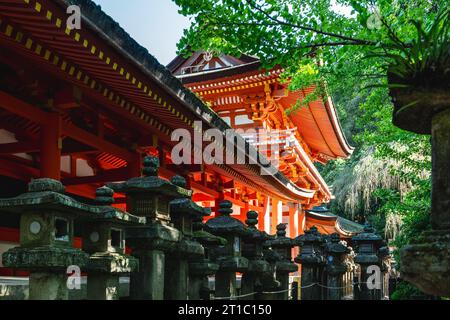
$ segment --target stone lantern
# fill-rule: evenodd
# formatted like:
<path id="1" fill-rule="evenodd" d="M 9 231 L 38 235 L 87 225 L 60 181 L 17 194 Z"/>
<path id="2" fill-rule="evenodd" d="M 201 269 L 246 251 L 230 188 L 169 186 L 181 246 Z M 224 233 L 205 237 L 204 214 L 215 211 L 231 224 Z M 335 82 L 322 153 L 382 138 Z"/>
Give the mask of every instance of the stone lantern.
<path id="1" fill-rule="evenodd" d="M 295 259 L 296 262 L 301 264 L 301 286 L 302 284 L 301 297 L 302 300 L 321 300 L 321 289 L 319 285 L 321 282 L 323 270 L 325 263 L 325 259 L 323 250 L 324 238 L 319 232 L 317 228 L 314 225 L 312 228 L 296 238 L 298 245 L 300 245 L 300 253 Z"/>
<path id="2" fill-rule="evenodd" d="M 420 134 L 431 135 L 431 154 L 432 162 L 431 179 L 432 183 L 430 220 L 432 228 L 418 235 L 411 244 L 405 246 L 400 250 L 401 270 L 402 278 L 412 283 L 427 294 L 437 296 L 450 296 L 450 176 L 450 99 L 448 63 L 445 67 L 436 67 L 437 63 L 429 63 L 427 67 L 415 74 L 413 79 L 404 78 L 393 72 L 388 72 L 388 83 L 393 84 L 405 84 L 390 87 L 390 94 L 393 99 L 394 109 L 393 124 L 402 129 Z M 442 44 L 446 54 L 434 59 L 444 61 L 444 56 L 448 57 L 448 44 Z M 448 21 L 443 24 L 444 32 L 448 32 Z M 423 81 L 414 81 L 419 78 Z M 448 15 L 447 11 L 442 14 Z M 436 42 L 432 44 L 438 46 Z"/>
<path id="3" fill-rule="evenodd" d="M 20 246 L 9 250 L 3 254 L 3 263 L 5 267 L 30 270 L 29 285 L 29 300 L 68 300 L 68 266 L 74 271 L 74 287 L 80 286 L 80 269 L 84 267 L 88 260 L 88 255 L 81 250 L 73 248 L 73 235 L 75 217 L 88 213 L 89 207 L 63 194 L 65 190 L 64 186 L 58 181 L 50 179 L 37 179 L 29 183 L 28 192 L 15 198 L 7 199 L 0 199 L 0 211 L 10 212 L 21 215 L 20 222 Z"/>
<path id="4" fill-rule="evenodd" d="M 353 282 L 356 272 L 356 266 L 357 266 L 354 262 L 355 252 L 354 254 L 353 248 L 349 246 L 346 242 L 345 244 L 349 250 L 349 252 L 345 257 L 345 258 L 344 262 L 347 269 L 345 274 L 344 277 L 344 282 L 343 286 L 344 288 L 343 299 L 348 298 L 353 296 L 353 286 L 354 286 Z"/>
<path id="5" fill-rule="evenodd" d="M 199 206 L 189 198 L 184 197 L 170 201 L 171 218 L 174 225 L 181 233 L 181 238 L 171 253 L 166 256 L 167 263 L 166 264 L 165 276 L 166 282 L 165 299 L 170 300 L 188 300 L 188 288 L 190 284 L 189 277 L 189 262 L 196 260 L 204 256 L 204 249 L 202 245 L 193 239 L 193 220 L 198 217 L 202 218 L 208 210 Z M 176 176 L 171 179 L 172 183 L 182 188 L 186 188 L 186 180 L 182 177 Z"/>
<path id="6" fill-rule="evenodd" d="M 144 161 L 143 176 L 131 179 L 123 183 L 115 183 L 107 185 L 115 191 L 126 194 L 128 211 L 135 216 L 146 217 L 146 225 L 139 227 L 130 227 L 127 231 L 127 243 L 132 250 L 132 254 L 139 259 L 139 271 L 131 273 L 130 294 L 132 299 L 162 300 L 164 296 L 164 287 L 165 253 L 173 252 L 180 237 L 180 232 L 171 225 L 169 202 L 182 197 L 190 198 L 192 192 L 177 186 L 170 182 L 158 177 L 159 161 L 156 157 L 146 157 Z"/>
<path id="7" fill-rule="evenodd" d="M 356 297 L 361 300 L 378 300 L 379 298 L 381 286 L 381 274 L 380 261 L 377 254 L 383 243 L 382 238 L 376 234 L 374 229 L 371 225 L 366 224 L 363 232 L 353 237 L 352 240 L 356 248 L 356 255 L 354 261 L 360 265 L 360 276 L 358 290 Z"/>
<path id="8" fill-rule="evenodd" d="M 378 254 L 380 260 L 381 274 L 381 282 L 380 299 L 384 299 L 385 297 L 389 297 L 389 282 L 391 270 L 391 254 L 388 246 L 386 245 L 385 245 L 379 249 Z"/>
<path id="9" fill-rule="evenodd" d="M 114 191 L 107 187 L 97 188 L 95 201 L 98 206 L 91 209 L 97 209 L 97 213 L 83 219 L 83 250 L 91 255 L 86 268 L 88 272 L 87 291 L 87 298 L 90 300 L 117 300 L 119 297 L 119 276 L 125 274 L 129 274 L 137 268 L 138 264 L 138 260 L 131 256 L 125 254 L 125 227 L 132 225 L 145 225 L 145 217 L 138 217 L 110 206 L 114 201 Z"/>
<path id="10" fill-rule="evenodd" d="M 277 263 L 283 260 L 282 256 L 281 256 L 275 251 L 270 247 L 270 240 L 276 239 L 273 235 L 268 235 L 269 239 L 263 245 L 263 254 L 264 260 L 268 261 L 269 267 L 268 271 L 262 274 L 261 278 L 263 293 L 257 295 L 256 300 L 276 300 L 276 292 L 280 290 L 281 284 L 277 279 L 276 274 L 276 269 Z"/>
<path id="11" fill-rule="evenodd" d="M 289 274 L 293 272 L 298 271 L 298 267 L 292 260 L 292 248 L 297 244 L 293 239 L 286 237 L 286 232 L 287 224 L 279 224 L 277 227 L 277 235 L 275 239 L 269 241 L 271 248 L 282 258 L 276 264 L 276 277 L 280 284 L 280 291 L 284 291 L 278 294 L 278 298 L 281 300 L 288 300 L 289 294 Z"/>
<path id="12" fill-rule="evenodd" d="M 198 216 L 193 219 L 193 238 L 200 243 L 201 243 L 204 248 L 204 256 L 195 260 L 190 262 L 189 267 L 189 300 L 199 300 L 203 297 L 206 301 L 210 299 L 210 289 L 208 276 L 214 275 L 219 269 L 219 265 L 214 260 L 214 252 L 217 252 L 219 248 L 226 245 L 227 243 L 226 239 L 214 235 L 204 230 L 203 217 L 211 214 L 211 209 L 204 209 L 203 216 Z"/>
<path id="13" fill-rule="evenodd" d="M 206 230 L 227 240 L 227 244 L 217 249 L 215 253 L 216 261 L 220 266 L 215 278 L 215 295 L 218 297 L 230 297 L 232 300 L 236 295 L 236 272 L 245 272 L 248 268 L 248 260 L 242 256 L 242 239 L 246 234 L 244 224 L 240 221 L 230 216 L 233 211 L 231 201 L 222 201 L 219 206 L 219 210 L 220 216 L 207 221 L 206 226 Z"/>
<path id="14" fill-rule="evenodd" d="M 244 273 L 242 277 L 241 294 L 245 296 L 244 299 L 251 300 L 255 298 L 255 296 L 250 294 L 258 291 L 259 295 L 263 292 L 262 279 L 263 274 L 268 272 L 270 267 L 269 263 L 264 259 L 263 250 L 263 243 L 268 240 L 269 236 L 264 232 L 259 231 L 256 227 L 258 223 L 258 213 L 254 211 L 249 211 L 247 214 L 247 218 L 246 223 L 248 227 L 248 234 L 244 239 L 242 255 L 249 260 L 249 268 Z"/>
<path id="15" fill-rule="evenodd" d="M 340 235 L 335 233 L 331 235 L 329 242 L 326 243 L 325 248 L 325 252 L 327 256 L 325 270 L 327 274 L 327 293 L 326 300 L 342 300 L 344 293 L 344 283 L 343 278 L 348 269 L 346 263 L 346 256 L 350 253 L 350 249 L 340 241 Z"/>

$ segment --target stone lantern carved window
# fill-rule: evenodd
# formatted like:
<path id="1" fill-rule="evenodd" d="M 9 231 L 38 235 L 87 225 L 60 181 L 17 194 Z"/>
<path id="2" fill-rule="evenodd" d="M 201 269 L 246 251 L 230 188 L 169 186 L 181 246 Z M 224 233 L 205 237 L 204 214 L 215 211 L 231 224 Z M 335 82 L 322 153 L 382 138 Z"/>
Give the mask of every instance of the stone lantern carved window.
<path id="1" fill-rule="evenodd" d="M 117 229 L 111 229 L 111 246 L 115 248 L 123 248 L 123 238 L 122 231 Z"/>
<path id="2" fill-rule="evenodd" d="M 235 237 L 234 240 L 234 252 L 235 254 L 239 254 L 241 250 L 240 245 L 241 244 L 240 239 L 239 237 Z"/>
<path id="3" fill-rule="evenodd" d="M 99 232 L 95 231 L 94 231 L 89 235 L 89 239 L 93 244 L 98 243 L 99 239 L 100 241 L 100 236 Z"/>
<path id="4" fill-rule="evenodd" d="M 41 223 L 37 221 L 32 221 L 30 224 L 29 229 L 30 233 L 34 235 L 37 235 L 41 231 L 42 227 Z"/>
<path id="5" fill-rule="evenodd" d="M 309 246 L 302 246 L 301 250 L 304 255 L 308 255 L 313 253 L 312 246 L 308 245 Z"/>
<path id="6" fill-rule="evenodd" d="M 134 208 L 134 214 L 136 215 L 143 216 L 147 213 L 148 209 L 154 207 L 154 200 L 151 198 L 139 197 L 135 197 L 137 198 L 132 200 L 134 200 L 133 210 Z"/>
<path id="7" fill-rule="evenodd" d="M 69 233 L 69 224 L 68 220 L 60 217 L 56 217 L 55 220 L 55 240 L 60 241 L 69 242 L 70 238 Z"/>
<path id="8" fill-rule="evenodd" d="M 361 244 L 360 247 L 360 253 L 365 253 L 372 254 L 373 252 L 373 246 L 372 244 L 364 243 L 366 244 Z"/>

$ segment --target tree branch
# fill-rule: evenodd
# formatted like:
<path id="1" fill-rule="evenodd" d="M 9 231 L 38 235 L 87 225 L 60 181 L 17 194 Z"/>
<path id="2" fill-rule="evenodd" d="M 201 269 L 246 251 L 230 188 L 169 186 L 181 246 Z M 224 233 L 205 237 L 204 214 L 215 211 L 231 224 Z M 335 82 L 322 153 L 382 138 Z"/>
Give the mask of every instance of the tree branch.
<path id="1" fill-rule="evenodd" d="M 273 17 L 256 4 L 251 0 L 246 0 L 250 7 L 256 10 L 262 14 L 270 20 L 281 25 L 287 26 L 299 29 L 313 32 L 319 34 L 344 40 L 353 42 L 356 44 L 363 44 L 367 45 L 368 44 L 375 45 L 376 43 L 372 41 L 355 38 L 341 35 L 323 31 L 315 29 L 311 27 L 298 25 L 277 19 Z"/>

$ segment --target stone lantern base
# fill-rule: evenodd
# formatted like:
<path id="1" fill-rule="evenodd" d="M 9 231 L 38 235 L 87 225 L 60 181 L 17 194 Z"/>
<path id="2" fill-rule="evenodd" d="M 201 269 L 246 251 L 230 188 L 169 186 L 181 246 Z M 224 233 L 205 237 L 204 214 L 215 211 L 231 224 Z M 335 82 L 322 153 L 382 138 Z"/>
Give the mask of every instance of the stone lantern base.
<path id="1" fill-rule="evenodd" d="M 202 260 L 189 263 L 189 288 L 188 290 L 189 300 L 200 300 L 202 288 L 204 287 L 209 289 L 208 276 L 214 275 L 219 269 L 219 265 L 206 259 L 202 259 Z"/>
<path id="2" fill-rule="evenodd" d="M 54 247 L 49 246 L 45 247 L 28 248 L 18 247 L 9 250 L 3 254 L 3 263 L 5 267 L 30 270 L 30 287 L 29 300 L 68 300 L 67 273 L 67 266 L 73 266 L 84 267 L 88 259 L 88 255 L 82 251 L 74 248 Z"/>
<path id="3" fill-rule="evenodd" d="M 139 263 L 137 259 L 131 256 L 116 253 L 106 252 L 101 253 L 97 253 L 90 256 L 88 263 L 86 267 L 88 271 L 87 294 L 88 300 L 119 300 L 119 277 L 124 274 L 128 274 L 137 269 Z"/>
<path id="4" fill-rule="evenodd" d="M 200 243 L 184 238 L 175 246 L 173 253 L 166 255 L 165 278 L 165 292 L 164 294 L 165 300 L 187 300 L 189 296 L 189 285 L 190 281 L 189 276 L 189 261 L 201 258 L 204 254 L 204 248 Z"/>
<path id="5" fill-rule="evenodd" d="M 424 232 L 422 236 L 417 243 L 410 245 L 404 247 L 401 252 L 401 273 L 403 278 L 415 285 L 424 292 L 431 295 L 450 297 L 450 230 L 440 230 L 438 231 L 432 231 Z"/>

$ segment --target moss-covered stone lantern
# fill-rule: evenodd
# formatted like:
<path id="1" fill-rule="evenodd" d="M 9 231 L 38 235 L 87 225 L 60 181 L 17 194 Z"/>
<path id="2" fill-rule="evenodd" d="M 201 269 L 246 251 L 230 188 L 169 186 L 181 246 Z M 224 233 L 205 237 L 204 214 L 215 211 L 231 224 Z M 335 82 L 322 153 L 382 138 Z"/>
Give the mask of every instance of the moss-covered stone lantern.
<path id="1" fill-rule="evenodd" d="M 297 245 L 293 238 L 286 237 L 286 232 L 287 224 L 279 224 L 277 227 L 277 234 L 275 239 L 269 241 L 271 248 L 277 252 L 280 256 L 281 260 L 276 263 L 276 279 L 281 283 L 280 290 L 281 292 L 277 295 L 279 300 L 288 300 L 289 294 L 289 275 L 290 273 L 298 271 L 298 267 L 292 260 L 292 248 Z"/>
<path id="2" fill-rule="evenodd" d="M 295 239 L 300 247 L 299 255 L 295 259 L 296 262 L 301 264 L 301 300 L 322 300 L 322 291 L 320 286 L 322 279 L 322 275 L 325 264 L 325 259 L 323 250 L 325 239 L 314 225 L 310 230 L 304 231 L 306 232 Z"/>
<path id="3" fill-rule="evenodd" d="M 264 261 L 263 246 L 264 242 L 270 238 L 267 233 L 258 230 L 256 226 L 258 223 L 258 213 L 254 211 L 249 211 L 247 214 L 247 218 L 246 223 L 248 227 L 247 230 L 247 235 L 244 239 L 243 248 L 243 256 L 249 260 L 249 268 L 244 273 L 242 277 L 241 294 L 245 296 L 244 299 L 251 300 L 262 294 L 263 289 L 262 278 L 263 274 L 268 272 L 270 268 L 269 264 L 265 259 Z M 251 294 L 257 292 L 256 296 Z"/>
<path id="4" fill-rule="evenodd" d="M 29 299 L 34 300 L 68 300 L 68 281 L 67 268 L 73 266 L 79 270 L 85 266 L 88 260 L 88 255 L 81 250 L 73 248 L 74 226 L 74 218 L 89 213 L 89 207 L 63 194 L 65 190 L 64 186 L 58 181 L 50 179 L 37 179 L 29 183 L 28 192 L 15 198 L 7 199 L 0 199 L 0 211 L 12 212 L 20 215 L 20 246 L 9 250 L 3 254 L 3 266 L 11 268 L 30 270 L 29 291 Z"/>
<path id="5" fill-rule="evenodd" d="M 181 239 L 174 248 L 174 250 L 166 256 L 167 261 L 166 265 L 165 276 L 166 282 L 165 299 L 170 300 L 187 300 L 189 295 L 188 292 L 189 282 L 189 262 L 197 260 L 204 256 L 205 251 L 202 245 L 193 238 L 193 221 L 198 217 L 202 218 L 208 210 L 198 205 L 189 198 L 183 197 L 170 201 L 171 218 L 175 228 L 181 231 Z M 186 180 L 180 176 L 176 176 L 171 179 L 172 183 L 182 188 L 186 188 Z"/>
<path id="6" fill-rule="evenodd" d="M 146 218 L 146 226 L 128 228 L 126 237 L 128 245 L 132 250 L 132 255 L 139 259 L 139 270 L 131 274 L 130 295 L 132 299 L 162 300 L 164 296 L 164 288 L 165 254 L 173 251 L 180 240 L 180 232 L 171 225 L 170 210 L 169 202 L 173 200 L 184 197 L 190 197 L 192 192 L 175 185 L 171 182 L 158 177 L 159 161 L 157 157 L 146 157 L 144 161 L 143 176 L 131 179 L 125 182 L 108 184 L 114 191 L 125 194 L 127 198 L 127 211 L 134 215 Z"/>
<path id="7" fill-rule="evenodd" d="M 402 278 L 412 283 L 427 294 L 437 296 L 450 296 L 450 148 L 450 92 L 449 88 L 450 76 L 448 69 L 448 40 L 432 40 L 433 52 L 437 52 L 441 49 L 441 54 L 434 54 L 421 61 L 417 59 L 413 59 L 420 67 L 413 66 L 414 73 L 407 76 L 402 76 L 392 68 L 388 72 L 389 84 L 395 84 L 389 89 L 394 105 L 393 124 L 402 129 L 419 134 L 431 135 L 432 157 L 432 163 L 431 178 L 432 182 L 431 203 L 431 213 L 430 217 L 432 228 L 417 236 L 414 242 L 401 248 L 401 270 Z M 441 34 L 448 38 L 448 10 L 442 10 L 438 18 L 433 19 L 437 25 L 430 30 L 436 31 L 441 28 Z M 423 46 L 422 41 L 418 41 L 416 46 Z M 429 31 L 421 32 L 426 36 Z"/>
<path id="8" fill-rule="evenodd" d="M 245 272 L 248 268 L 248 260 L 242 256 L 242 239 L 246 234 L 245 226 L 242 222 L 230 216 L 233 213 L 231 201 L 222 201 L 219 205 L 219 211 L 220 216 L 207 221 L 206 226 L 207 231 L 227 239 L 227 244 L 219 249 L 217 249 L 216 256 L 219 256 L 216 260 L 220 266 L 219 270 L 216 274 L 215 281 L 215 295 L 218 297 L 226 297 L 232 299 L 236 296 L 236 272 Z"/>
<path id="9" fill-rule="evenodd" d="M 131 256 L 125 254 L 126 238 L 125 232 L 126 226 L 137 225 L 145 225 L 146 217 L 138 217 L 110 206 L 114 201 L 114 191 L 107 187 L 97 188 L 95 201 L 98 206 L 92 209 L 97 209 L 98 213 L 82 219 L 83 225 L 83 250 L 91 255 L 87 264 L 86 269 L 88 271 L 87 292 L 87 296 L 88 300 L 115 300 L 119 298 L 119 278 L 121 275 L 128 274 L 135 270 L 138 266 L 138 260 Z"/>
<path id="10" fill-rule="evenodd" d="M 346 272 L 347 272 L 346 257 L 350 252 L 350 249 L 340 241 L 340 235 L 334 232 L 331 236 L 329 241 L 325 244 L 326 262 L 326 268 L 325 266 L 327 285 L 326 300 L 342 300 L 344 293 L 344 283 L 343 278 Z"/>
<path id="11" fill-rule="evenodd" d="M 381 281 L 381 273 L 377 275 L 376 273 L 377 269 L 381 271 L 380 264 L 380 260 L 377 253 L 383 244 L 382 238 L 376 234 L 374 229 L 371 225 L 366 224 L 363 232 L 351 238 L 353 243 L 354 243 L 356 254 L 354 261 L 360 265 L 360 276 L 358 289 L 354 296 L 360 300 L 379 300 Z M 371 278 L 375 275 L 374 279 Z"/>
<path id="12" fill-rule="evenodd" d="M 277 263 L 283 260 L 283 257 L 270 247 L 270 240 L 276 239 L 274 235 L 268 235 L 269 240 L 265 241 L 263 245 L 263 255 L 264 259 L 269 263 L 269 269 L 261 275 L 261 279 L 262 287 L 263 292 L 256 295 L 256 300 L 275 300 L 277 297 L 276 292 L 280 291 L 281 285 L 280 281 L 278 281 L 276 275 L 276 271 Z"/>
<path id="13" fill-rule="evenodd" d="M 204 248 L 204 256 L 197 259 L 189 263 L 189 299 L 192 300 L 201 300 L 199 299 L 209 300 L 211 292 L 209 285 L 209 281 L 208 277 L 214 275 L 219 269 L 219 265 L 214 260 L 214 252 L 216 252 L 218 248 L 227 244 L 226 239 L 212 234 L 204 230 L 205 225 L 203 222 L 203 217 L 211 215 L 211 211 L 209 208 L 204 210 L 203 216 L 198 216 L 193 219 L 193 238 L 200 243 L 201 243 Z"/>
<path id="14" fill-rule="evenodd" d="M 391 253 L 389 248 L 386 243 L 383 243 L 383 245 L 378 251 L 378 256 L 380 260 L 381 276 L 381 278 L 380 299 L 385 299 L 389 297 L 389 284 L 390 274 L 392 270 L 391 262 Z"/>

